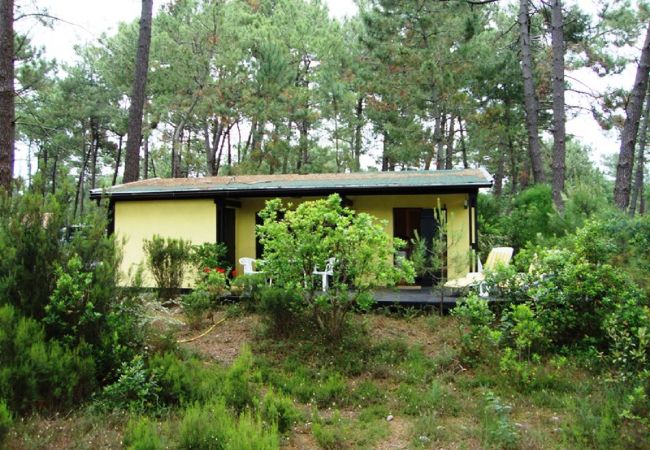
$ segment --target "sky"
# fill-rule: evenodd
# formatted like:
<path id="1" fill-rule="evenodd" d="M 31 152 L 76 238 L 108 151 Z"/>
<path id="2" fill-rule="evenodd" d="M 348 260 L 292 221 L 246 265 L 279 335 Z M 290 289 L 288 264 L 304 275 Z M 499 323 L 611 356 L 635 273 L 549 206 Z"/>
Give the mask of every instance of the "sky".
<path id="1" fill-rule="evenodd" d="M 47 57 L 54 58 L 59 62 L 72 63 L 75 59 L 75 46 L 94 42 L 104 33 L 110 34 L 116 32 L 118 23 L 133 20 L 139 17 L 142 0 L 22 0 L 26 10 L 46 9 L 49 14 L 59 19 L 51 29 L 45 28 L 32 20 L 26 19 L 19 21 L 16 25 L 18 31 L 29 35 L 35 45 L 44 47 Z M 567 91 L 566 98 L 567 106 L 579 106 L 587 110 L 568 111 L 567 132 L 573 135 L 592 150 L 590 155 L 593 162 L 600 165 L 607 156 L 617 153 L 619 145 L 617 132 L 604 132 L 592 117 L 588 110 L 593 99 Z M 601 92 L 611 85 L 630 89 L 633 82 L 635 68 L 631 66 L 621 74 L 604 79 L 600 78 L 589 69 L 583 69 L 569 74 L 571 83 L 581 90 Z M 353 0 L 325 0 L 333 17 L 340 18 L 352 16 L 358 11 Z M 25 175 L 27 171 L 26 159 L 26 149 L 22 147 L 17 149 L 16 162 L 16 176 Z M 154 0 L 154 9 L 158 8 L 166 0 Z M 593 0 L 579 0 L 580 5 L 584 6 Z M 372 157 L 366 162 L 372 165 Z"/>

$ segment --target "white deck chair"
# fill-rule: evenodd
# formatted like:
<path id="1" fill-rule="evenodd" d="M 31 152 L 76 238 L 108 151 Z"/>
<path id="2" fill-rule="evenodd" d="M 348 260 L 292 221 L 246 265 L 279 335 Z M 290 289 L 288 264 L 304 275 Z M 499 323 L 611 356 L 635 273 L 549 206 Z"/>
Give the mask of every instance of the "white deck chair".
<path id="1" fill-rule="evenodd" d="M 496 247 L 491 250 L 484 266 L 478 259 L 478 272 L 470 272 L 464 277 L 447 281 L 444 285 L 444 287 L 459 289 L 479 285 L 479 295 L 483 297 L 488 297 L 487 287 L 484 285 L 485 275 L 484 270 L 493 271 L 500 265 L 507 266 L 511 261 L 514 249 L 511 247 Z"/>
<path id="2" fill-rule="evenodd" d="M 244 271 L 244 275 L 251 275 L 260 274 L 264 272 L 254 270 L 255 265 L 257 264 L 257 260 L 253 258 L 247 257 L 243 257 L 239 259 L 239 263 L 243 266 Z"/>
<path id="3" fill-rule="evenodd" d="M 328 259 L 323 271 L 319 271 L 317 266 L 314 267 L 312 274 L 318 276 L 322 276 L 322 291 L 325 292 L 327 291 L 329 286 L 328 279 L 329 276 L 333 276 L 333 267 L 336 262 L 336 258 L 333 257 Z"/>

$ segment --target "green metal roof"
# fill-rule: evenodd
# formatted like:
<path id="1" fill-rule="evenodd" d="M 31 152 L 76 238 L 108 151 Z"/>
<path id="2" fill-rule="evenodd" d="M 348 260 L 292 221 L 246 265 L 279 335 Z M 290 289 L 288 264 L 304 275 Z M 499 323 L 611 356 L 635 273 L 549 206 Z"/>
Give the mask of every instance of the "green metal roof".
<path id="1" fill-rule="evenodd" d="M 265 197 L 283 195 L 320 195 L 327 192 L 356 193 L 374 193 L 372 194 L 447 191 L 460 191 L 492 186 L 492 177 L 483 169 L 461 169 L 453 170 L 383 172 L 340 173 L 334 174 L 305 174 L 220 176 L 216 177 L 149 179 L 91 191 L 91 198 L 97 199 L 106 196 L 114 199 L 159 198 L 176 198 L 234 196 L 254 196 Z"/>

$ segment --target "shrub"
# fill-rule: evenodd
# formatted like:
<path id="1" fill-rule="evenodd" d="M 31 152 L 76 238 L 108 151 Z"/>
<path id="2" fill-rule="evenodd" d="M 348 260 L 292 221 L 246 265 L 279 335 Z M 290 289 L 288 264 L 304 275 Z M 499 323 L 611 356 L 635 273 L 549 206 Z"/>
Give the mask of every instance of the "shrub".
<path id="1" fill-rule="evenodd" d="M 2 448 L 5 439 L 12 425 L 13 421 L 12 415 L 6 404 L 4 400 L 0 399 L 0 448 Z"/>
<path id="2" fill-rule="evenodd" d="M 511 212 L 503 218 L 503 226 L 508 237 L 511 245 L 518 249 L 526 246 L 530 242 L 535 243 L 542 239 L 564 234 L 564 230 L 556 225 L 558 220 L 554 220 L 557 214 L 554 209 L 551 190 L 550 186 L 537 184 L 523 191 L 514 198 Z"/>
<path id="3" fill-rule="evenodd" d="M 188 321 L 189 325 L 193 328 L 199 328 L 206 314 L 214 305 L 211 295 L 205 290 L 199 287 L 188 294 L 183 296 L 181 301 L 182 303 L 183 311 Z"/>
<path id="4" fill-rule="evenodd" d="M 451 314 L 459 320 L 459 329 L 462 353 L 470 362 L 485 355 L 490 348 L 494 348 L 498 343 L 501 336 L 499 331 L 492 329 L 495 320 L 495 316 L 489 308 L 487 300 L 481 298 L 474 294 L 469 296 L 452 310 Z"/>
<path id="5" fill-rule="evenodd" d="M 225 373 L 219 366 L 213 365 L 207 366 L 197 358 L 181 359 L 174 353 L 166 353 L 162 355 L 154 355 L 149 361 L 149 369 L 154 375 L 159 388 L 158 396 L 161 403 L 167 405 L 185 405 L 197 401 L 206 401 L 216 395 L 221 395 L 222 386 Z"/>
<path id="6" fill-rule="evenodd" d="M 276 287 L 270 287 L 262 290 L 260 297 L 259 310 L 263 315 L 267 330 L 270 335 L 276 337 L 287 337 L 296 331 L 296 327 L 300 318 L 300 309 L 302 305 L 300 299 L 300 293 Z"/>
<path id="7" fill-rule="evenodd" d="M 253 373 L 253 358 L 252 353 L 249 347 L 245 346 L 240 355 L 233 363 L 226 375 L 224 385 L 224 395 L 227 405 L 233 407 L 237 412 L 241 412 L 248 407 L 254 405 L 255 401 L 255 392 L 253 389 L 253 379 L 257 375 Z"/>
<path id="8" fill-rule="evenodd" d="M 264 248 L 265 272 L 272 277 L 276 286 L 300 293 L 301 306 L 313 314 L 317 325 L 331 340 L 340 341 L 348 312 L 355 306 L 365 309 L 370 306 L 372 299 L 367 293 L 375 287 L 393 285 L 402 279 L 413 281 L 413 266 L 407 261 L 396 267 L 392 261 L 397 245 L 386 234 L 381 224 L 368 214 L 355 212 L 341 205 L 341 199 L 336 193 L 325 199 L 301 203 L 294 211 L 284 206 L 280 199 L 269 200 L 260 214 L 265 222 L 257 228 Z M 330 289 L 323 293 L 316 277 L 311 276 L 315 266 L 322 268 L 327 260 L 336 257 Z"/>
<path id="9" fill-rule="evenodd" d="M 180 239 L 168 238 L 164 238 L 155 234 L 151 240 L 145 240 L 143 247 L 146 257 L 146 262 L 149 269 L 163 298 L 171 298 L 176 295 L 183 282 L 186 264 L 190 261 L 191 249 L 191 244 L 187 241 Z"/>
<path id="10" fill-rule="evenodd" d="M 226 449 L 228 435 L 232 426 L 231 414 L 226 408 L 223 402 L 216 401 L 204 406 L 197 403 L 189 407 L 184 411 L 179 430 L 179 445 L 181 448 L 201 450 L 211 450 Z"/>
<path id="11" fill-rule="evenodd" d="M 198 245 L 193 245 L 191 249 L 191 261 L 197 269 L 199 271 L 204 271 L 205 268 L 212 269 L 219 267 L 226 268 L 227 266 L 225 258 L 227 253 L 227 246 L 223 243 L 205 243 Z"/>
<path id="12" fill-rule="evenodd" d="M 509 416 L 512 409 L 510 405 L 502 403 L 501 399 L 493 393 L 488 391 L 484 395 L 484 402 L 482 426 L 483 426 L 483 433 L 482 437 L 483 443 L 495 448 L 510 449 L 518 447 L 520 437 L 515 426 L 510 420 Z"/>
<path id="13" fill-rule="evenodd" d="M 83 270 L 81 259 L 76 255 L 68 260 L 65 270 L 59 266 L 56 270 L 56 286 L 50 298 L 50 302 L 45 307 L 45 316 L 43 321 L 48 327 L 48 334 L 64 341 L 69 345 L 74 345 L 87 336 L 92 336 L 98 332 L 99 324 L 102 314 L 96 310 L 89 298 L 90 289 L 92 282 L 92 274 Z"/>
<path id="14" fill-rule="evenodd" d="M 147 370 L 141 356 L 137 356 L 129 363 L 124 363 L 120 369 L 117 381 L 112 384 L 105 387 L 102 394 L 102 402 L 107 408 L 124 409 L 138 412 L 142 412 L 154 410 L 159 407 L 159 396 L 160 389 L 154 375 Z"/>
<path id="15" fill-rule="evenodd" d="M 345 442 L 340 427 L 331 427 L 325 426 L 319 423 L 314 423 L 312 426 L 312 432 L 316 441 L 321 448 L 329 450 L 340 449 L 345 447 Z"/>
<path id="16" fill-rule="evenodd" d="M 234 419 L 232 413 L 228 410 L 223 402 L 219 400 L 206 405 L 194 404 L 186 409 L 182 417 L 179 433 L 179 447 L 200 450 L 274 450 L 279 448 L 279 437 L 274 426 L 265 428 L 260 420 L 246 413 L 242 414 L 238 419 Z"/>
<path id="17" fill-rule="evenodd" d="M 276 450 L 280 449 L 278 432 L 274 425 L 267 428 L 264 427 L 262 421 L 257 418 L 252 417 L 249 413 L 246 412 L 240 416 L 233 432 L 230 433 L 228 443 L 226 448 L 229 450 Z"/>
<path id="18" fill-rule="evenodd" d="M 47 409 L 68 407 L 77 403 L 95 389 L 96 370 L 94 360 L 89 354 L 89 347 L 85 345 L 70 349 L 55 341 L 46 341 L 43 327 L 32 319 L 21 317 L 11 305 L 0 306 L 0 398 L 4 398 L 11 409 L 17 412 L 25 412 L 35 408 Z"/>
<path id="19" fill-rule="evenodd" d="M 292 400 L 287 396 L 277 393 L 270 389 L 265 395 L 260 403 L 259 408 L 261 416 L 267 423 L 275 425 L 280 433 L 284 433 L 290 430 L 293 425 L 299 418 L 299 414 Z"/>
<path id="20" fill-rule="evenodd" d="M 145 417 L 138 418 L 129 420 L 123 438 L 123 444 L 127 450 L 161 450 L 165 448 L 157 428 L 156 423 Z"/>

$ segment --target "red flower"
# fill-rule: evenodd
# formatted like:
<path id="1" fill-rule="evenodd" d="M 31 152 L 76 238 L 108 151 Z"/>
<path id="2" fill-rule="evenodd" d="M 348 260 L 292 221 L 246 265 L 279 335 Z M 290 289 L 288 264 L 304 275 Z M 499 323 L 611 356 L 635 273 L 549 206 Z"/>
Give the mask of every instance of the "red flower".
<path id="1" fill-rule="evenodd" d="M 209 267 L 205 267 L 203 270 L 204 273 L 208 273 L 212 271 L 211 270 Z"/>
<path id="2" fill-rule="evenodd" d="M 237 273 L 236 269 L 233 269 L 231 272 L 231 276 L 234 277 L 236 277 Z"/>
<path id="3" fill-rule="evenodd" d="M 223 268 L 219 267 L 215 267 L 215 269 L 218 273 L 222 273 L 222 274 L 226 272 L 227 271 Z"/>

